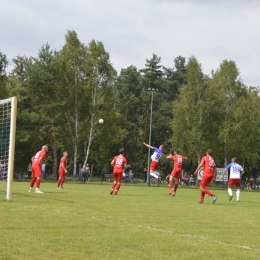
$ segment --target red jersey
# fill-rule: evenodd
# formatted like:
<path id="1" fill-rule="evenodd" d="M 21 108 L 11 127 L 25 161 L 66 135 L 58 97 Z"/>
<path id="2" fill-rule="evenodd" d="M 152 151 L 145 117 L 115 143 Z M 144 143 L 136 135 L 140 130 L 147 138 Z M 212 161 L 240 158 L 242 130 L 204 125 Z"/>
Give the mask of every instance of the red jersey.
<path id="1" fill-rule="evenodd" d="M 40 158 L 42 158 L 42 164 L 44 161 L 46 156 L 46 152 L 44 150 L 40 150 L 42 151 L 37 152 L 33 159 L 33 162 L 38 161 L 39 161 Z"/>
<path id="2" fill-rule="evenodd" d="M 174 169 L 182 170 L 182 166 L 183 160 L 187 160 L 188 158 L 184 156 L 178 155 L 171 155 L 170 158 L 172 158 L 174 162 Z"/>
<path id="3" fill-rule="evenodd" d="M 115 156 L 113 160 L 114 164 L 113 167 L 114 165 L 114 169 L 119 169 L 123 170 L 124 169 L 124 165 L 127 164 L 126 158 L 122 155 L 117 155 L 119 156 Z"/>
<path id="4" fill-rule="evenodd" d="M 216 165 L 214 159 L 209 155 L 204 156 L 201 160 L 202 163 L 203 161 L 203 172 L 204 170 L 203 176 L 207 175 L 211 175 L 214 174 L 214 170 L 216 169 Z"/>
<path id="5" fill-rule="evenodd" d="M 67 164 L 67 158 L 66 157 L 62 157 L 60 161 L 60 166 L 59 167 L 63 169 L 62 164 L 62 162 L 66 170 Z"/>

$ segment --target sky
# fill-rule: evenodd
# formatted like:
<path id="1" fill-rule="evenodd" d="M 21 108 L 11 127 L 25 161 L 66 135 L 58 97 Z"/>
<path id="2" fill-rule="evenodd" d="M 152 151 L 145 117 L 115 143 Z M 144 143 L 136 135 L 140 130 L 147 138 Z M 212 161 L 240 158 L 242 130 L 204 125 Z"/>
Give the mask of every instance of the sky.
<path id="1" fill-rule="evenodd" d="M 166 67 L 173 67 L 175 57 L 180 56 L 188 58 L 194 55 L 202 65 L 204 74 L 210 74 L 212 69 L 216 70 L 224 59 L 235 61 L 240 73 L 240 77 L 247 86 L 260 86 L 260 0 L 254 0 L 123 0 L 0 0 L 0 50 L 10 60 L 18 55 L 37 56 L 41 46 L 48 42 L 52 49 L 60 50 L 65 42 L 64 36 L 68 30 L 75 30 L 81 42 L 87 44 L 93 39 L 103 42 L 106 50 L 110 55 L 111 62 L 118 72 L 123 68 L 133 65 L 139 69 L 144 68 L 147 59 L 151 58 L 154 53 L 161 58 L 161 64 Z"/>

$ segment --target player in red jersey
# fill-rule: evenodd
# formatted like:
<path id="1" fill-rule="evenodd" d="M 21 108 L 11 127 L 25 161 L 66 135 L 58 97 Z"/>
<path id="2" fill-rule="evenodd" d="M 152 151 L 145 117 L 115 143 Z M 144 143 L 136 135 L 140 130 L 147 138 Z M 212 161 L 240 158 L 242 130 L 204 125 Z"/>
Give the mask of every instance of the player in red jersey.
<path id="1" fill-rule="evenodd" d="M 68 154 L 65 150 L 65 152 L 63 152 L 63 156 L 60 161 L 59 172 L 59 178 L 57 184 L 57 189 L 63 189 L 63 184 L 66 178 L 67 170 L 66 171 L 67 164 L 67 160 Z"/>
<path id="2" fill-rule="evenodd" d="M 174 167 L 171 173 L 170 179 L 169 183 L 170 187 L 169 195 L 175 196 L 178 187 L 178 183 L 182 172 L 182 166 L 183 160 L 187 160 L 188 158 L 179 154 L 179 150 L 175 150 L 173 155 L 170 154 L 170 155 L 165 158 L 169 159 L 173 159 L 174 165 Z M 173 178 L 174 180 L 175 186 L 174 184 L 174 189 L 172 189 L 173 182 Z"/>
<path id="3" fill-rule="evenodd" d="M 209 148 L 205 156 L 201 159 L 201 162 L 195 172 L 194 175 L 197 176 L 199 170 L 203 167 L 203 171 L 204 171 L 202 179 L 200 185 L 200 190 L 201 192 L 199 204 L 204 204 L 204 198 L 205 194 L 206 194 L 213 197 L 213 203 L 215 203 L 218 197 L 218 195 L 214 194 L 207 189 L 205 188 L 211 181 L 214 182 L 216 178 L 217 172 L 217 170 L 215 162 L 213 158 L 212 159 L 213 150 Z"/>
<path id="4" fill-rule="evenodd" d="M 131 165 L 127 165 L 127 162 L 125 157 L 124 156 L 124 148 L 121 148 L 119 151 L 119 155 L 114 157 L 114 158 L 111 163 L 111 164 L 114 168 L 113 172 L 114 178 L 114 180 L 110 193 L 111 196 L 114 192 L 114 195 L 117 195 L 121 185 L 121 181 L 123 177 L 123 172 L 124 168 L 129 168 L 130 166 Z"/>
<path id="5" fill-rule="evenodd" d="M 33 188 L 35 181 L 36 183 L 36 193 L 44 193 L 40 191 L 41 174 L 42 165 L 44 162 L 46 155 L 47 151 L 48 153 L 48 148 L 47 146 L 43 146 L 41 151 L 38 152 L 31 158 L 32 162 L 32 179 L 30 183 L 30 187 L 29 192 L 33 192 Z"/>

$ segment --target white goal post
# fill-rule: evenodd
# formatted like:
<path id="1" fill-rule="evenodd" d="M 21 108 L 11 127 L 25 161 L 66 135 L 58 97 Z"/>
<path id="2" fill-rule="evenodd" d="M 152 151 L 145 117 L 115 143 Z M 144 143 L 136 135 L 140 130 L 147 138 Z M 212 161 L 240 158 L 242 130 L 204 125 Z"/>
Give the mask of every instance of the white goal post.
<path id="1" fill-rule="evenodd" d="M 5 178 L 6 170 L 7 172 L 6 196 L 7 201 L 11 200 L 12 194 L 13 175 L 14 171 L 14 162 L 15 146 L 16 126 L 17 104 L 17 98 L 15 97 L 3 100 L 0 100 L 0 107 L 1 137 L 1 167 L 3 168 L 2 173 L 2 178 L 4 183 Z"/>

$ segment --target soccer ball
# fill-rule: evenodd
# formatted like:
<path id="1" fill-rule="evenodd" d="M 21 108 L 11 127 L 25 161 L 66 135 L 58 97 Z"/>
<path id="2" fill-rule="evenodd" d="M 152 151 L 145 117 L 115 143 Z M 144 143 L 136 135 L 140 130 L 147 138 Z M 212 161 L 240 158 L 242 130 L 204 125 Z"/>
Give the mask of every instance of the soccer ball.
<path id="1" fill-rule="evenodd" d="M 103 119 L 99 119 L 99 124 L 103 124 L 104 122 L 104 120 Z"/>

